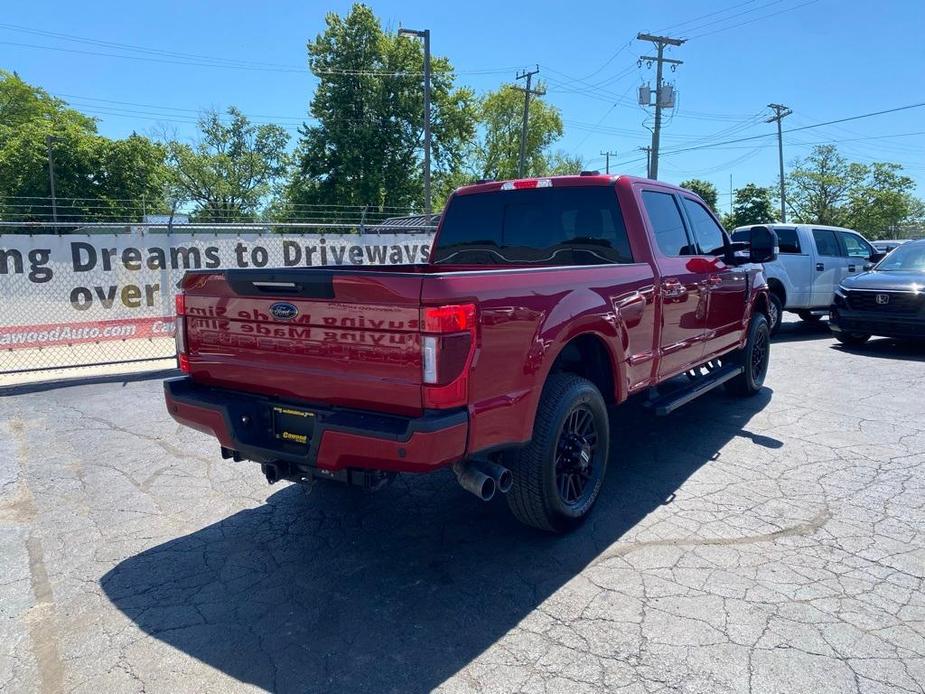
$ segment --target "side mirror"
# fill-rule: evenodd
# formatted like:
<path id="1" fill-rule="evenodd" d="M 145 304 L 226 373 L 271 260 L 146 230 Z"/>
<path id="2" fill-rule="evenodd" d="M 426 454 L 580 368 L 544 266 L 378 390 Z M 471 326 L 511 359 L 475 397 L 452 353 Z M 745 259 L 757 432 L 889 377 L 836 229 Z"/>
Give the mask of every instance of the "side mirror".
<path id="1" fill-rule="evenodd" d="M 883 259 L 887 254 L 886 252 L 875 252 L 870 255 L 869 260 L 872 263 L 876 263 Z"/>
<path id="2" fill-rule="evenodd" d="M 752 263 L 762 263 L 771 262 L 777 259 L 778 253 L 778 239 L 776 233 L 770 228 L 766 226 L 752 226 L 749 232 L 749 261 Z"/>

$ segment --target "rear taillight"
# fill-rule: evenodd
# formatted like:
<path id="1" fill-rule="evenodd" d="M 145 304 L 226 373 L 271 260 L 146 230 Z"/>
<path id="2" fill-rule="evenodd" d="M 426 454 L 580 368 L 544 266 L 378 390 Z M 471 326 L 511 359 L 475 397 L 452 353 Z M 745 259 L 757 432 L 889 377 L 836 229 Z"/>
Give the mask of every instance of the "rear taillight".
<path id="1" fill-rule="evenodd" d="M 175 306 L 176 310 L 175 325 L 175 336 L 178 365 L 181 372 L 186 373 L 190 372 L 190 364 L 189 360 L 186 327 L 185 295 L 179 292 L 175 297 Z"/>
<path id="2" fill-rule="evenodd" d="M 476 308 L 474 304 L 461 304 L 436 307 L 427 307 L 422 310 L 422 358 L 423 398 L 424 408 L 446 408 L 465 405 L 468 399 L 468 371 L 476 345 Z"/>

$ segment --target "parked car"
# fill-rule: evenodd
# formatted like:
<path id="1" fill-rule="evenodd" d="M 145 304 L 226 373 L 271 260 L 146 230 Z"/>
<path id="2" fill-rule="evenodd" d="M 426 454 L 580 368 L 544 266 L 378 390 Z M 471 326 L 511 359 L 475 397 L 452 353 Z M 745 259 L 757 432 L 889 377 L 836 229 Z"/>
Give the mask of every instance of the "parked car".
<path id="1" fill-rule="evenodd" d="M 830 311 L 830 328 L 839 341 L 847 345 L 863 344 L 873 335 L 897 338 L 925 338 L 925 240 L 904 243 L 879 262 L 872 270 L 843 280 L 837 289 Z"/>
<path id="2" fill-rule="evenodd" d="M 643 393 L 654 414 L 666 414 L 721 384 L 743 396 L 761 389 L 769 361 L 768 292 L 761 263 L 773 261 L 775 238 L 765 226 L 751 230 L 748 248 L 734 247 L 710 209 L 694 193 L 658 182 L 628 177 L 586 175 L 486 183 L 462 188 L 447 203 L 427 265 L 190 271 L 177 298 L 177 359 L 186 376 L 165 381 L 166 407 L 176 421 L 217 437 L 223 457 L 259 461 L 268 482 L 332 479 L 374 488 L 399 472 L 427 472 L 451 465 L 462 487 L 484 499 L 503 491 L 515 516 L 526 524 L 557 532 L 571 528 L 588 514 L 599 494 L 607 465 L 611 434 L 606 407 Z"/>
<path id="3" fill-rule="evenodd" d="M 875 249 L 879 252 L 884 253 L 888 253 L 905 243 L 908 240 L 880 240 L 871 242 Z"/>
<path id="4" fill-rule="evenodd" d="M 766 264 L 765 269 L 771 294 L 771 335 L 779 329 L 783 311 L 795 312 L 803 321 L 816 322 L 827 313 L 836 287 L 846 277 L 863 272 L 883 256 L 859 233 L 849 229 L 818 225 L 794 225 L 772 224 L 770 228 L 776 232 L 779 242 L 779 255 L 776 261 Z M 744 240 L 749 234 L 749 227 L 740 227 L 733 231 L 732 241 Z"/>

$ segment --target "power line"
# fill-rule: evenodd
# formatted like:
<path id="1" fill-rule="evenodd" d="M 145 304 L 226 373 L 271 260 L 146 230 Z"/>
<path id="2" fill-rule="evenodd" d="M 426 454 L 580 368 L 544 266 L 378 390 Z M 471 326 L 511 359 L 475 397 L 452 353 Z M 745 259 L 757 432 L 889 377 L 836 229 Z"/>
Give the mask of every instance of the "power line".
<path id="1" fill-rule="evenodd" d="M 689 37 L 692 39 L 698 39 L 718 33 L 743 26 L 801 8 L 818 2 L 820 0 L 809 0 L 801 4 L 780 10 L 776 12 L 742 22 L 719 28 L 711 31 Z"/>
<path id="2" fill-rule="evenodd" d="M 784 0 L 771 0 L 761 5 L 730 15 L 701 24 L 697 24 L 694 26 L 684 30 L 686 32 L 697 32 L 705 28 L 726 22 L 726 21 L 750 14 L 784 2 Z"/>
<path id="3" fill-rule="evenodd" d="M 732 6 L 724 8 L 666 27 L 659 31 L 675 31 L 688 24 L 694 24 L 704 19 L 733 10 L 746 5 L 752 4 L 759 0 L 747 0 L 744 2 L 738 3 Z"/>
<path id="4" fill-rule="evenodd" d="M 107 53 L 70 48 L 46 46 L 19 42 L 0 41 L 0 45 L 5 45 L 55 51 L 68 53 L 127 59 L 136 61 L 202 67 L 210 67 L 240 70 L 250 70 L 268 72 L 305 73 L 306 69 L 276 68 L 260 67 L 252 66 L 178 60 L 173 60 L 162 58 L 141 56 L 123 55 L 111 53 Z"/>
<path id="5" fill-rule="evenodd" d="M 159 48 L 151 48 L 130 44 L 114 42 L 69 34 L 36 29 L 17 25 L 0 23 L 0 29 L 52 38 L 89 45 L 161 56 L 211 62 L 223 62 L 231 64 L 257 66 L 271 68 L 282 68 L 303 71 L 304 66 L 287 65 L 256 61 L 252 61 L 170 51 Z"/>
<path id="6" fill-rule="evenodd" d="M 784 134 L 823 127 L 829 125 L 863 119 L 876 116 L 918 108 L 925 106 L 924 102 L 904 106 L 842 118 L 815 124 L 782 130 Z M 723 142 L 717 142 L 665 151 L 665 154 L 673 154 L 725 145 L 754 140 L 773 136 L 775 133 L 766 133 L 764 134 L 730 140 Z"/>
<path id="7" fill-rule="evenodd" d="M 143 55 L 131 55 L 9 41 L 0 41 L 0 45 L 5 45 L 86 55 L 116 58 L 155 63 L 240 70 L 305 74 L 307 69 L 303 66 L 242 60 L 196 54 L 183 53 L 145 47 L 38 30 L 6 24 L 0 24 L 0 29 L 15 31 L 120 51 L 132 51 Z M 400 71 L 350 70 L 319 69 L 309 71 L 313 74 L 380 76 L 384 77 L 397 76 L 419 76 L 424 73 Z M 515 68 L 510 66 L 494 68 L 482 68 L 470 70 L 452 70 L 456 74 L 485 75 L 506 73 Z"/>
<path id="8" fill-rule="evenodd" d="M 615 92 L 601 88 L 602 84 L 627 75 L 636 70 L 635 63 L 607 79 L 597 83 L 592 83 L 572 76 L 555 69 L 547 65 L 541 65 L 544 71 L 559 75 L 567 81 L 546 76 L 547 82 L 560 85 L 559 91 L 565 91 L 584 95 L 606 101 L 610 101 L 621 98 Z M 636 105 L 631 101 L 626 101 L 627 105 Z M 584 86 L 576 86 L 577 83 Z"/>
<path id="9" fill-rule="evenodd" d="M 85 101 L 95 101 L 112 104 L 124 105 L 170 111 L 176 111 L 200 114 L 210 109 L 200 109 L 176 107 L 167 106 L 159 104 L 150 104 L 94 97 L 60 93 L 53 94 L 53 96 L 65 99 L 75 99 Z M 242 114 L 252 119 L 259 118 L 273 119 L 274 121 L 287 120 L 304 120 L 306 119 L 290 116 L 285 116 L 265 114 Z"/>
<path id="10" fill-rule="evenodd" d="M 850 138 L 846 138 L 833 137 L 828 139 L 812 141 L 803 141 L 793 140 L 788 143 L 792 146 L 801 147 L 822 145 L 829 144 L 838 144 L 872 140 L 879 140 L 920 136 L 925 136 L 925 131 L 915 131 L 912 132 Z M 753 149 L 750 145 L 741 145 L 739 146 L 723 146 L 710 148 L 719 151 Z M 774 145 L 774 143 L 764 143 L 757 146 L 763 149 Z M 898 151 L 907 152 L 908 148 L 898 148 Z"/>
<path id="11" fill-rule="evenodd" d="M 599 68 L 578 80 L 580 81 L 584 81 L 598 74 L 602 71 L 620 55 L 624 51 L 632 45 L 633 38 L 630 38 L 626 43 L 619 47 L 617 51 L 612 54 Z"/>

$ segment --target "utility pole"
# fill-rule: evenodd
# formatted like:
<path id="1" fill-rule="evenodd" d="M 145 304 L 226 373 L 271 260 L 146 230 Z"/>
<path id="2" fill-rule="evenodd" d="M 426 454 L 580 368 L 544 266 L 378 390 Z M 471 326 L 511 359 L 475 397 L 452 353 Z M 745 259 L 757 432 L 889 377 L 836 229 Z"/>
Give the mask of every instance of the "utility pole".
<path id="1" fill-rule="evenodd" d="M 734 190 L 733 187 L 733 175 L 734 174 L 730 173 L 729 194 L 729 214 L 731 215 L 733 211 Z"/>
<path id="2" fill-rule="evenodd" d="M 52 144 L 58 139 L 51 135 L 47 135 L 45 139 L 46 143 L 49 177 L 51 201 L 53 222 L 57 224 L 58 220 L 56 199 L 55 186 L 54 162 Z"/>
<path id="3" fill-rule="evenodd" d="M 431 181 L 431 110 L 430 106 L 431 94 L 431 66 L 430 43 L 430 29 L 416 30 L 400 28 L 397 36 L 404 37 L 414 37 L 423 39 L 424 61 L 424 179 L 424 208 L 427 215 L 432 214 Z"/>
<path id="4" fill-rule="evenodd" d="M 781 222 L 786 223 L 786 205 L 785 190 L 784 167 L 782 136 L 782 119 L 788 115 L 792 114 L 792 110 L 784 105 L 771 103 L 767 106 L 774 111 L 774 115 L 764 121 L 769 123 L 773 122 L 777 123 L 779 159 L 780 193 L 781 205 L 780 209 L 781 213 Z"/>
<path id="5" fill-rule="evenodd" d="M 681 46 L 687 40 L 642 33 L 638 33 L 637 40 L 651 41 L 658 51 L 656 57 L 644 56 L 640 59 L 657 65 L 655 111 L 655 120 L 652 139 L 649 173 L 649 178 L 657 180 L 661 122 L 661 110 L 663 105 L 673 104 L 673 93 L 669 101 L 663 89 L 663 64 L 668 62 L 673 70 L 684 62 L 682 61 L 664 58 L 663 54 L 665 46 Z"/>
<path id="6" fill-rule="evenodd" d="M 529 111 L 529 104 L 531 95 L 542 96 L 546 93 L 544 89 L 535 90 L 531 89 L 533 75 L 539 74 L 538 64 L 534 70 L 529 72 L 525 71 L 515 77 L 517 80 L 526 79 L 526 87 L 513 86 L 513 88 L 524 92 L 524 109 L 520 145 L 518 172 L 518 177 L 522 179 L 525 175 L 525 166 Z"/>
<path id="7" fill-rule="evenodd" d="M 651 153 L 652 149 L 649 145 L 637 148 L 641 151 L 646 151 L 646 159 L 647 163 L 646 167 L 647 177 L 651 171 Z"/>
<path id="8" fill-rule="evenodd" d="M 605 157 L 605 170 L 606 174 L 610 174 L 610 157 L 612 156 L 617 157 L 617 152 L 605 151 L 600 153 L 600 155 Z"/>

